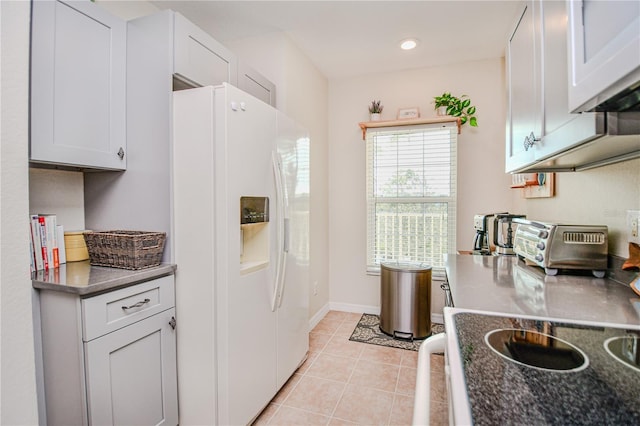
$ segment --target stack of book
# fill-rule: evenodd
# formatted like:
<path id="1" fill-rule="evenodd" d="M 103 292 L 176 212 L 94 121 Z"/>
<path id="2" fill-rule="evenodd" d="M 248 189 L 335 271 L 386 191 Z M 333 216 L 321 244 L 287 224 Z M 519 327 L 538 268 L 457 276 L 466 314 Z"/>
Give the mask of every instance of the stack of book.
<path id="1" fill-rule="evenodd" d="M 56 215 L 50 214 L 32 214 L 30 218 L 29 235 L 30 233 L 30 262 L 31 272 L 42 270 L 47 270 L 57 268 L 62 264 L 66 262 L 64 242 L 64 231 L 62 225 L 57 225 Z"/>

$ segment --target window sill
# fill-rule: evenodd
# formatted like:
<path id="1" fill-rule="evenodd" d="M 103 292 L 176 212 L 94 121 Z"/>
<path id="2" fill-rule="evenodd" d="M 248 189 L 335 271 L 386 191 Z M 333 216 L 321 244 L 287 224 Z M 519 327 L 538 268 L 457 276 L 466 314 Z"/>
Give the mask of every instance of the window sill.
<path id="1" fill-rule="evenodd" d="M 458 132 L 459 135 L 461 132 L 461 122 L 460 118 L 451 116 L 441 116 L 443 117 L 410 119 L 398 120 L 377 121 L 361 122 L 358 124 L 362 131 L 362 136 L 363 140 L 366 140 L 366 132 L 368 128 L 390 127 L 426 124 L 431 124 L 457 122 Z"/>

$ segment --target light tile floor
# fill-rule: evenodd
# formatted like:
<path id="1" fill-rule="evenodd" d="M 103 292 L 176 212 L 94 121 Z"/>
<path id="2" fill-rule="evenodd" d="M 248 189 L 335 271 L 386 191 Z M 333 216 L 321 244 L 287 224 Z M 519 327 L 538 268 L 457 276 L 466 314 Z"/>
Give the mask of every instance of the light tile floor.
<path id="1" fill-rule="evenodd" d="M 330 311 L 310 333 L 310 354 L 306 361 L 290 379 L 256 420 L 253 425 L 411 425 L 413 410 L 415 382 L 418 352 L 348 341 L 362 314 Z M 448 425 L 446 394 L 444 379 L 444 356 L 432 355 L 431 425 Z"/>

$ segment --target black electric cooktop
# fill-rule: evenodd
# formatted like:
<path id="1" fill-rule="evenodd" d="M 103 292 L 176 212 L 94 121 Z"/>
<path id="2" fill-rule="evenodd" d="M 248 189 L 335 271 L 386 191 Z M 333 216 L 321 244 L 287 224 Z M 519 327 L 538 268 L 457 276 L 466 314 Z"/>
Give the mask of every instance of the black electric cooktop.
<path id="1" fill-rule="evenodd" d="M 473 423 L 491 425 L 504 424 L 553 425 L 640 425 L 640 330 L 607 325 L 597 326 L 550 320 L 499 316 L 461 312 L 454 315 L 461 359 Z"/>

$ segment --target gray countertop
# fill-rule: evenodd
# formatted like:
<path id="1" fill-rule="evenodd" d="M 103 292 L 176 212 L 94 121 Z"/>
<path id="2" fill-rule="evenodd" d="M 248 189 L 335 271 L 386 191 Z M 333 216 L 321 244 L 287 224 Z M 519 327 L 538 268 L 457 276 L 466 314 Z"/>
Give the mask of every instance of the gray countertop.
<path id="1" fill-rule="evenodd" d="M 515 256 L 447 255 L 446 260 L 446 270 L 454 305 L 458 308 L 470 309 L 519 315 L 529 315 L 561 319 L 591 321 L 620 324 L 640 325 L 640 297 L 627 285 L 605 278 L 599 279 L 594 277 L 588 272 L 579 271 L 568 274 L 559 273 L 555 276 L 546 276 L 541 268 L 527 265 Z"/>
<path id="2" fill-rule="evenodd" d="M 79 296 L 86 297 L 147 281 L 164 276 L 174 274 L 177 265 L 169 264 L 162 264 L 156 267 L 137 270 L 130 270 L 96 266 L 91 266 L 88 260 L 86 261 L 65 263 L 58 268 L 46 271 L 42 270 L 38 271 L 32 275 L 32 284 L 35 289 L 58 291 L 75 294 Z"/>

